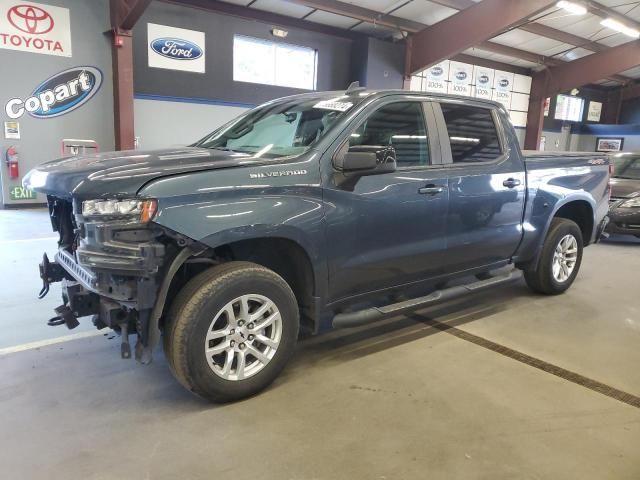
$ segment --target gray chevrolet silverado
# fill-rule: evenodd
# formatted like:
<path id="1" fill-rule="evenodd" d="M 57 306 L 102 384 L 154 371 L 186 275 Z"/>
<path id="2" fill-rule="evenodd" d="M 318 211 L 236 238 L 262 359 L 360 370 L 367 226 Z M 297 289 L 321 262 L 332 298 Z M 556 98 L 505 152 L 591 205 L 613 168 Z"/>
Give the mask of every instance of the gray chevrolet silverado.
<path id="1" fill-rule="evenodd" d="M 59 233 L 58 254 L 40 264 L 43 297 L 53 282 L 62 282 L 63 301 L 49 324 L 76 327 L 79 317 L 91 316 L 96 328 L 109 327 L 121 333 L 123 358 L 130 357 L 129 335 L 136 334 L 135 357 L 144 364 L 150 362 L 152 350 L 162 340 L 172 373 L 189 390 L 214 401 L 229 401 L 257 393 L 276 378 L 294 350 L 300 330 L 313 334 L 328 328 L 356 326 L 499 285 L 512 277 L 507 264 L 522 270 L 528 287 L 542 294 L 561 294 L 574 282 L 580 266 L 584 246 L 597 242 L 607 220 L 610 169 L 608 158 L 600 154 L 522 153 L 506 112 L 499 104 L 475 99 L 399 91 L 373 91 L 351 86 L 347 91 L 306 94 L 275 100 L 249 111 L 189 147 L 154 151 L 125 151 L 59 159 L 43 164 L 26 175 L 24 185 L 47 195 L 53 230 Z"/>

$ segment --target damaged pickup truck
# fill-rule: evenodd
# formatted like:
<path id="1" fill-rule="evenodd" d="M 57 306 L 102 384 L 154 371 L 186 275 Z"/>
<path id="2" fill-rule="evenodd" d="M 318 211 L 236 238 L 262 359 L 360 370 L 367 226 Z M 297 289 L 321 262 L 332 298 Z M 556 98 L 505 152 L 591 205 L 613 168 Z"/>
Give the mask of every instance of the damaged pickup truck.
<path id="1" fill-rule="evenodd" d="M 598 241 L 607 219 L 610 174 L 608 158 L 599 154 L 522 153 L 505 109 L 494 102 L 400 91 L 371 91 L 354 86 L 343 92 L 311 93 L 272 101 L 249 111 L 190 147 L 155 151 L 126 151 L 65 158 L 45 163 L 25 176 L 24 185 L 47 195 L 53 230 L 59 233 L 58 254 L 40 265 L 44 296 L 53 282 L 62 282 L 62 303 L 50 323 L 76 327 L 79 317 L 90 317 L 97 328 L 109 327 L 121 333 L 123 358 L 132 356 L 128 336 L 136 334 L 135 358 L 147 364 L 161 339 L 173 374 L 187 389 L 213 401 L 229 401 L 255 394 L 275 380 L 294 350 L 300 330 L 313 334 L 329 328 L 357 326 L 512 281 L 513 269 L 495 275 L 495 270 L 512 265 L 521 270 L 530 289 L 543 294 L 561 294 L 573 283 L 581 264 L 583 247 Z"/>

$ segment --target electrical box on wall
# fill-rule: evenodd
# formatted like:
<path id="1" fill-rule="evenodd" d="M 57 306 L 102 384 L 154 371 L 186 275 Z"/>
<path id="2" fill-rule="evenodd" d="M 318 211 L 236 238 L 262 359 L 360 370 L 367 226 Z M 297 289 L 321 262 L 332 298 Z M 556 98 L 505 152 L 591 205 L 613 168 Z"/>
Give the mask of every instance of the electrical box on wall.
<path id="1" fill-rule="evenodd" d="M 73 156 L 89 154 L 93 153 L 97 153 L 99 149 L 97 142 L 95 140 L 79 139 L 63 139 L 62 144 L 62 156 Z"/>

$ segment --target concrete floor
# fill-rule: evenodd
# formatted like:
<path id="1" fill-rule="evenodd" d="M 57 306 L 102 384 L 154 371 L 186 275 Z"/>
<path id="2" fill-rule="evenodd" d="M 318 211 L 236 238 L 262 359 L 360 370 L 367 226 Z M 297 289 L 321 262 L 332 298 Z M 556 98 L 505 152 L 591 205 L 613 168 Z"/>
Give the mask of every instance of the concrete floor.
<path id="1" fill-rule="evenodd" d="M 359 329 L 337 332 L 304 341 L 290 366 L 271 388 L 257 397 L 231 405 L 209 405 L 185 391 L 173 380 L 160 351 L 151 367 L 119 359 L 119 342 L 100 335 L 67 341 L 68 330 L 43 326 L 58 300 L 56 290 L 43 302 L 34 299 L 38 286 L 36 266 L 42 251 L 56 248 L 49 229 L 45 211 L 0 211 L 0 263 L 2 270 L 0 336 L 0 479 L 210 479 L 214 478 L 257 479 L 627 479 L 640 479 L 640 409 L 432 327 L 434 319 L 637 396 L 640 395 L 640 294 L 640 241 L 620 238 L 587 249 L 580 277 L 568 294 L 553 298 L 531 295 L 521 281 L 483 295 Z M 22 343 L 43 340 L 60 342 L 38 348 L 20 347 Z"/>

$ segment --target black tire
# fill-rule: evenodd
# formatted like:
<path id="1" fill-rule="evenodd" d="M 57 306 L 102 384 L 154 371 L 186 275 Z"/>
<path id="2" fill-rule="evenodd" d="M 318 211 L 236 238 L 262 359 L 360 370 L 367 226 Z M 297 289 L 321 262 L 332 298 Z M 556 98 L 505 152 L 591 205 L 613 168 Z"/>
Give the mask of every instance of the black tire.
<path id="1" fill-rule="evenodd" d="M 190 280 L 179 293 L 173 303 L 168 316 L 163 339 L 165 351 L 172 373 L 181 384 L 197 395 L 214 402 L 229 402 L 254 395 L 270 385 L 284 367 L 295 349 L 299 327 L 299 311 L 295 296 L 287 283 L 276 273 L 259 265 L 247 262 L 230 262 L 209 269 Z M 236 298 L 249 294 L 263 295 L 271 300 L 280 312 L 282 323 L 282 332 L 280 341 L 273 357 L 261 370 L 251 377 L 240 380 L 228 380 L 215 373 L 209 365 L 204 349 L 204 340 L 214 317 L 223 307 Z"/>
<path id="2" fill-rule="evenodd" d="M 535 269 L 525 270 L 524 275 L 525 280 L 529 288 L 534 292 L 549 295 L 555 295 L 563 293 L 571 286 L 575 279 L 580 268 L 583 252 L 583 240 L 582 233 L 578 225 L 574 222 L 570 220 L 562 218 L 553 218 L 551 225 L 544 242 L 542 252 L 537 265 Z M 554 253 L 556 248 L 560 242 L 567 235 L 573 235 L 577 242 L 577 256 L 575 266 L 566 281 L 560 282 L 554 278 L 552 269 Z"/>

